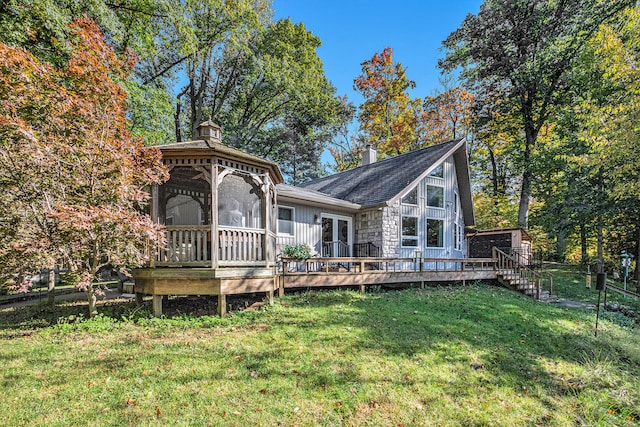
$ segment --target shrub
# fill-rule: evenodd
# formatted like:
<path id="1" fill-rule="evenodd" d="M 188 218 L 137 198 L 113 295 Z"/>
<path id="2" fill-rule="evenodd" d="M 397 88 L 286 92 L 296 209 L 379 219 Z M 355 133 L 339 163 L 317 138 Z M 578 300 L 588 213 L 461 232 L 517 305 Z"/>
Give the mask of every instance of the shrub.
<path id="1" fill-rule="evenodd" d="M 311 258 L 311 248 L 306 244 L 300 244 L 296 245 L 287 245 L 284 249 L 284 256 L 289 258 L 302 259 L 306 259 Z"/>

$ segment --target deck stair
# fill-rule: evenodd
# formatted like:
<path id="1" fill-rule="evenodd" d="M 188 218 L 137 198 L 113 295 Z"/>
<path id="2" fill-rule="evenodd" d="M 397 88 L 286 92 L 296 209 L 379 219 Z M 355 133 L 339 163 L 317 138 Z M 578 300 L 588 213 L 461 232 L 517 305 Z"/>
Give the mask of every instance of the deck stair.
<path id="1" fill-rule="evenodd" d="M 495 266 L 497 279 L 500 284 L 510 289 L 514 290 L 541 301 L 550 302 L 556 301 L 557 297 L 553 293 L 553 276 L 549 273 L 535 271 L 527 266 L 523 259 L 520 259 L 520 254 L 516 252 L 508 254 L 504 251 L 494 247 L 493 250 L 493 257 L 496 261 Z"/>

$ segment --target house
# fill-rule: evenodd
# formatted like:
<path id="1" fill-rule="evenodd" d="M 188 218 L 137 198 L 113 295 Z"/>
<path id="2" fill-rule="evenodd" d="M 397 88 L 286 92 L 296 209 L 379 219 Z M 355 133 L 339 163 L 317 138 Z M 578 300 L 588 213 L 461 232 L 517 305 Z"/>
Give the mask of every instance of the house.
<path id="1" fill-rule="evenodd" d="M 225 295 L 265 291 L 271 299 L 278 286 L 278 255 L 289 244 L 309 244 L 318 256 L 336 258 L 343 257 L 428 258 L 463 259 L 466 255 L 465 227 L 474 224 L 466 144 L 464 139 L 453 140 L 376 162 L 376 152 L 371 148 L 365 153 L 363 166 L 312 181 L 298 187 L 286 186 L 281 172 L 275 163 L 224 145 L 220 128 L 208 120 L 198 127 L 198 140 L 159 146 L 165 164 L 170 170 L 170 180 L 152 188 L 151 215 L 154 221 L 166 226 L 166 246 L 155 249 L 148 267 L 135 270 L 136 294 L 153 294 L 154 311 L 161 314 L 163 297 L 170 295 L 218 295 L 219 314 L 224 315 L 226 307 Z"/>
<path id="2" fill-rule="evenodd" d="M 465 139 L 456 139 L 376 162 L 376 150 L 368 146 L 362 166 L 305 183 L 297 188 L 278 183 L 278 246 L 306 243 L 320 256 L 348 256 L 414 257 L 435 258 L 465 258 L 467 251 L 464 228 L 475 224 L 469 176 L 468 158 Z"/>

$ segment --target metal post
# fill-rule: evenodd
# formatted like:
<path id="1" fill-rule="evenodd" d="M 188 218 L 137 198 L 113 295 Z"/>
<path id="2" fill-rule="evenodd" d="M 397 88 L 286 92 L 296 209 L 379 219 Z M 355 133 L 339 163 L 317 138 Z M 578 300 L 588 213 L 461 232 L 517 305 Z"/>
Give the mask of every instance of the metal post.
<path id="1" fill-rule="evenodd" d="M 598 324 L 600 307 L 600 299 L 601 291 L 598 291 L 598 295 L 597 312 L 595 328 L 595 332 L 594 336 L 597 337 Z"/>

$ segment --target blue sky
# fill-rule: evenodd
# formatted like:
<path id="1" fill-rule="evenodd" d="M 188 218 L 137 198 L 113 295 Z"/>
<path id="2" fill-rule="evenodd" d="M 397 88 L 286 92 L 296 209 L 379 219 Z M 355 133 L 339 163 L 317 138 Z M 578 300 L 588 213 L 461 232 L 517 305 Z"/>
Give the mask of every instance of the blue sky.
<path id="1" fill-rule="evenodd" d="M 411 96 L 425 98 L 439 88 L 437 62 L 444 54 L 441 50 L 441 42 L 457 28 L 468 13 L 477 13 L 482 0 L 399 0 L 393 1 L 371 0 L 272 0 L 276 18 L 289 17 L 294 23 L 303 22 L 308 30 L 321 39 L 322 45 L 317 51 L 324 64 L 326 74 L 337 89 L 337 94 L 346 95 L 358 105 L 362 100 L 353 90 L 353 81 L 361 72 L 360 64 L 388 46 L 392 47 L 394 61 L 402 63 L 407 71 L 407 77 L 417 83 Z"/>

